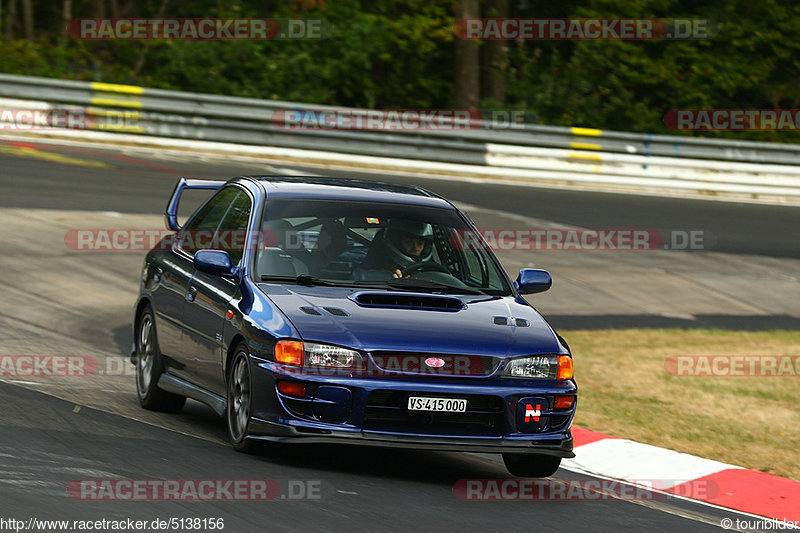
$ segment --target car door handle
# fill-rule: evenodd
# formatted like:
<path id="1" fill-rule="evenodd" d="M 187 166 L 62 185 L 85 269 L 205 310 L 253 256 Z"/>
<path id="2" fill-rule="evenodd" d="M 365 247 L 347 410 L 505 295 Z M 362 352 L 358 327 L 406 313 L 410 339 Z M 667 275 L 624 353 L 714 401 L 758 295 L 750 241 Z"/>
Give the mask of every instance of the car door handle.
<path id="1" fill-rule="evenodd" d="M 188 291 L 187 292 L 186 297 L 188 301 L 193 302 L 195 299 L 197 292 L 197 288 L 195 287 L 189 287 Z"/>

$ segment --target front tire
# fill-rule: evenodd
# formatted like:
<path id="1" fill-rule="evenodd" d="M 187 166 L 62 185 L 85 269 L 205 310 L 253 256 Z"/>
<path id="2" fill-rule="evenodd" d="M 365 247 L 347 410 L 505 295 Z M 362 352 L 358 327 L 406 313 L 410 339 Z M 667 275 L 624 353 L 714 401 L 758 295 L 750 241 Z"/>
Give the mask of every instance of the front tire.
<path id="1" fill-rule="evenodd" d="M 245 344 L 240 344 L 237 348 L 230 369 L 227 382 L 227 424 L 230 441 L 234 449 L 246 453 L 252 453 L 256 448 L 256 444 L 247 439 L 249 425 L 252 409 L 252 384 L 249 358 Z"/>
<path id="2" fill-rule="evenodd" d="M 518 477 L 535 478 L 549 477 L 556 473 L 561 463 L 561 457 L 531 454 L 519 454 L 503 453 L 503 460 L 509 472 L 513 475 Z"/>
<path id="3" fill-rule="evenodd" d="M 142 312 L 139 318 L 136 339 L 136 377 L 137 393 L 140 404 L 144 409 L 166 412 L 178 412 L 184 405 L 187 398 L 163 390 L 158 388 L 157 384 L 159 378 L 163 372 L 163 363 L 158 345 L 155 322 L 152 308 L 148 305 Z"/>

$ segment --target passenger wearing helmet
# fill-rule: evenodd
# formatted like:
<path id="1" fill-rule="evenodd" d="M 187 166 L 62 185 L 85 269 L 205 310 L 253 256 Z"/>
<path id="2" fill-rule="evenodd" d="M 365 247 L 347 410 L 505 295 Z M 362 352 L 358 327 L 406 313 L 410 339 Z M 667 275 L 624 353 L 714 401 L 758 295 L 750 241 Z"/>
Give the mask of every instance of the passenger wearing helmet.
<path id="1" fill-rule="evenodd" d="M 379 239 L 377 236 L 373 245 L 375 249 L 370 251 L 363 267 L 367 269 L 384 270 L 389 270 L 395 278 L 403 277 L 403 270 L 416 263 L 430 261 L 433 253 L 433 233 L 431 225 L 423 222 L 392 219 Z"/>

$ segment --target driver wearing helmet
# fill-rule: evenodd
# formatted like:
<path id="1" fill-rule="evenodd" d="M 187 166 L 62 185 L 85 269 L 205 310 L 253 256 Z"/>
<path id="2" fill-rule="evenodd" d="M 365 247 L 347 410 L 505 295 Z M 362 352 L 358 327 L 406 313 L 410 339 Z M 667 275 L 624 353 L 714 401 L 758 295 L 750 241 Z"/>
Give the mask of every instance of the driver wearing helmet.
<path id="1" fill-rule="evenodd" d="M 387 269 L 391 271 L 394 278 L 403 278 L 403 271 L 413 264 L 430 261 L 433 253 L 433 231 L 431 225 L 423 222 L 393 219 L 389 223 L 385 231 L 380 252 L 381 257 L 373 259 L 371 268 L 383 270 Z"/>

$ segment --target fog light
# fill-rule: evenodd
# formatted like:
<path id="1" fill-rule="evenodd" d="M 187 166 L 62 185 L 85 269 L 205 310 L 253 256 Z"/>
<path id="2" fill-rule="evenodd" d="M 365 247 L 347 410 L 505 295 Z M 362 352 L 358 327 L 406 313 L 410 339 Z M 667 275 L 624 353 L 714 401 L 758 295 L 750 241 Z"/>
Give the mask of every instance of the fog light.
<path id="1" fill-rule="evenodd" d="M 556 396 L 554 403 L 554 410 L 567 410 L 571 409 L 574 405 L 576 396 L 568 395 L 570 396 Z"/>
<path id="2" fill-rule="evenodd" d="M 297 382 L 287 381 L 277 381 L 277 388 L 280 393 L 289 396 L 298 397 L 302 398 L 306 396 L 306 388 L 305 384 Z"/>

